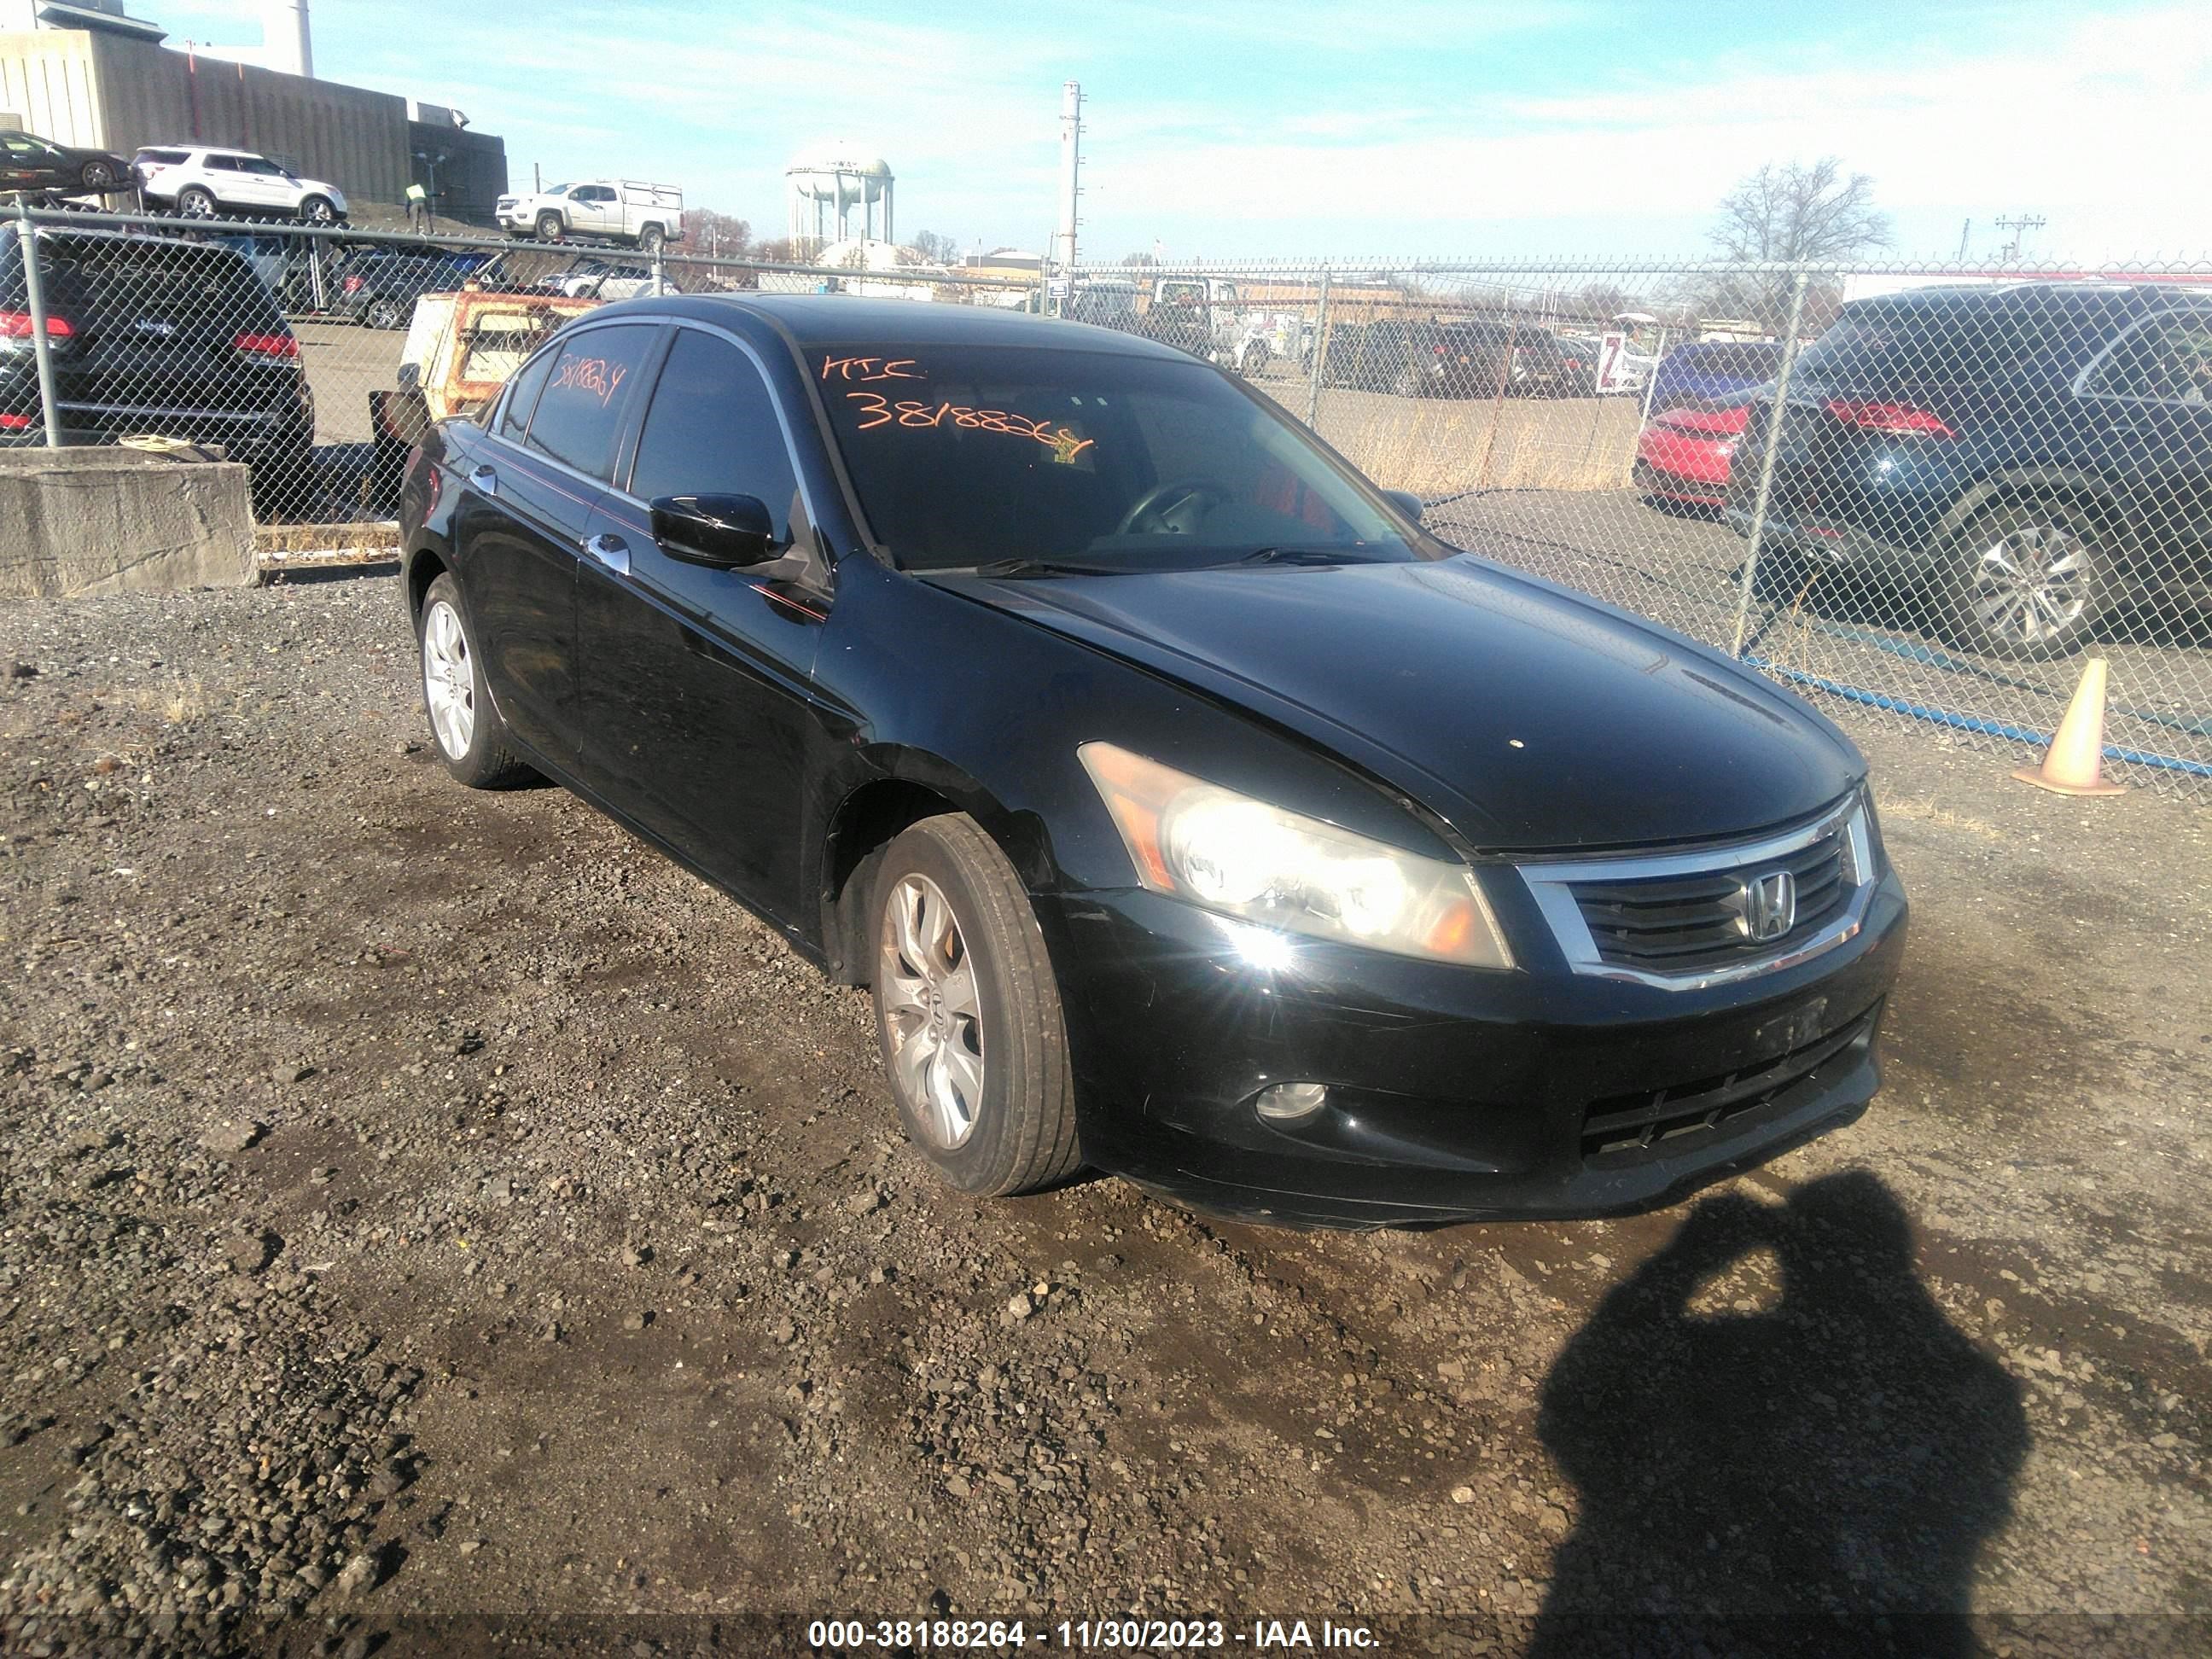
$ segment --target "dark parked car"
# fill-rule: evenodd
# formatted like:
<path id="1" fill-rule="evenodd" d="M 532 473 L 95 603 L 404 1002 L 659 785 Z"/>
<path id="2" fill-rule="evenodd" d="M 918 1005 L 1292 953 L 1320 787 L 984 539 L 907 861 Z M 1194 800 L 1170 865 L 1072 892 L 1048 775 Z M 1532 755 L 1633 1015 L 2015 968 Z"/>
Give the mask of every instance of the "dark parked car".
<path id="1" fill-rule="evenodd" d="M 1784 349 L 1778 342 L 1688 342 L 1668 351 L 1655 372 L 1649 407 L 1656 415 L 1680 408 L 1722 404 L 1775 379 Z"/>
<path id="2" fill-rule="evenodd" d="M 1099 1166 L 1204 1206 L 1274 1220 L 1365 1223 L 1626 1211 L 1662 1202 L 1856 1117 L 1876 1087 L 1875 1029 L 1902 951 L 1905 915 L 1851 743 L 1797 699 L 1712 652 L 1589 599 L 1455 551 L 1269 402 L 1219 369 L 1140 337 L 988 309 L 772 295 L 642 299 L 600 308 L 554 336 L 477 421 L 448 419 L 422 440 L 402 491 L 404 581 L 435 744 L 465 784 L 557 779 L 731 894 L 842 981 L 873 984 L 888 1088 L 911 1139 L 962 1189 L 1011 1194 Z"/>
<path id="3" fill-rule="evenodd" d="M 453 291 L 494 276 L 501 256 L 480 251 L 431 247 L 419 251 L 371 246 L 351 255 L 337 270 L 332 288 L 331 312 L 338 318 L 379 330 L 405 329 L 411 319 L 416 301 L 426 294 Z"/>
<path id="4" fill-rule="evenodd" d="M 1433 322 L 1386 319 L 1333 330 L 1325 367 L 1325 384 L 1344 385 L 1406 397 L 1486 398 L 1499 395 L 1567 395 L 1592 390 L 1595 364 L 1534 322 L 1483 319 Z"/>
<path id="5" fill-rule="evenodd" d="M 256 495 L 294 499 L 311 473 L 314 408 L 296 341 L 276 301 L 245 255 L 219 244 L 118 233 L 40 228 L 38 234 L 41 283 L 63 439 L 69 443 L 106 443 L 139 434 L 220 444 L 230 457 L 252 465 Z M 43 426 L 20 240 L 0 237 L 0 441 L 20 444 L 42 441 Z"/>
<path id="6" fill-rule="evenodd" d="M 1923 596 L 1959 643 L 1996 657 L 2044 659 L 2080 651 L 2116 605 L 2144 604 L 2162 611 L 2212 611 L 2212 295 L 2154 284 L 2033 282 L 2001 286 L 1933 288 L 1851 302 L 1796 364 L 1776 457 L 1769 527 L 1775 547 L 1886 589 Z M 1745 532 L 1774 410 L 1771 395 L 1757 401 L 1735 459 L 1729 516 Z"/>
<path id="7" fill-rule="evenodd" d="M 104 196 L 135 190 L 136 181 L 129 161 L 107 151 L 64 146 L 23 131 L 0 132 L 0 192 L 64 196 Z"/>

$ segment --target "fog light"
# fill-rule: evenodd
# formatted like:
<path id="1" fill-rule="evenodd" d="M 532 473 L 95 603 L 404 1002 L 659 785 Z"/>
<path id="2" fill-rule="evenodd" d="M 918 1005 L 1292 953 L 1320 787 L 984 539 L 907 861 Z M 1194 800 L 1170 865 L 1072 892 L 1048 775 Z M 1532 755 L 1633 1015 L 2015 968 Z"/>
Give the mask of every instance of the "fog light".
<path id="1" fill-rule="evenodd" d="M 1262 1120 L 1277 1123 L 1296 1123 L 1316 1115 L 1328 1103 L 1327 1086 L 1313 1082 L 1280 1083 L 1258 1094 L 1254 1105 L 1257 1114 Z"/>

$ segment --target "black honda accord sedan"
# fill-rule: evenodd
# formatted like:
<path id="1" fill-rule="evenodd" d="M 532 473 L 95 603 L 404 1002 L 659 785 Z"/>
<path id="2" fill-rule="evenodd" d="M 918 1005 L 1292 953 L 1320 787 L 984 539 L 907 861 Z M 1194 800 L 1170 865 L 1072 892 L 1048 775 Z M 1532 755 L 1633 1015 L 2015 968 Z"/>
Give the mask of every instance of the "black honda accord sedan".
<path id="1" fill-rule="evenodd" d="M 1212 1210 L 1281 1222 L 1369 1224 L 1625 1212 L 1662 1203 L 1855 1118 L 1876 1089 L 1875 1036 L 1906 921 L 1853 744 L 1798 700 L 1684 638 L 1437 541 L 1413 499 L 1378 490 L 1263 396 L 1188 355 L 1127 335 L 989 310 L 842 296 L 647 298 L 600 308 L 553 337 L 477 419 L 445 422 L 413 456 L 404 491 L 405 586 L 434 742 L 463 784 L 557 780 L 757 913 L 840 981 L 872 986 L 889 1090 L 910 1139 L 959 1188 L 1007 1195 L 1097 1167 Z"/>

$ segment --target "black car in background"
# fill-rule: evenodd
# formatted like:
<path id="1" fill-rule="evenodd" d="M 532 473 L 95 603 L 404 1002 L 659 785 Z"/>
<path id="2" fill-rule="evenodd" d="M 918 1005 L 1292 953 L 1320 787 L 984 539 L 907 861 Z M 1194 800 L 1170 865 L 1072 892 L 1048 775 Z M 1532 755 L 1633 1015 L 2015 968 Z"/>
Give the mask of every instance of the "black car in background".
<path id="1" fill-rule="evenodd" d="M 422 439 L 402 490 L 403 580 L 434 744 L 457 780 L 480 787 L 555 778 L 731 894 L 842 981 L 873 985 L 888 1091 L 916 1148 L 963 1190 L 1005 1194 L 1060 1180 L 1086 1162 L 1206 1206 L 1273 1220 L 1384 1223 L 1632 1210 L 1664 1201 L 1856 1117 L 1876 1088 L 1875 1030 L 1904 942 L 1905 899 L 1885 860 L 1857 751 L 1805 703 L 1719 654 L 1604 605 L 1456 551 L 1419 528 L 1418 501 L 1379 492 L 1274 404 L 1218 368 L 1154 341 L 988 308 L 775 295 L 644 298 L 602 307 L 556 333 L 478 418 L 445 420 Z"/>
<path id="2" fill-rule="evenodd" d="M 1779 436 L 1764 547 L 1859 584 L 1919 598 L 1958 643 L 1995 657 L 2045 659 L 2080 651 L 2117 607 L 2212 614 L 2212 296 L 2169 284 L 2033 281 L 1996 286 L 1935 287 L 1853 301 L 1796 362 Z M 1753 401 L 1747 430 L 1734 457 L 1728 516 L 1746 535 L 1774 413 L 1771 393 Z"/>
<path id="3" fill-rule="evenodd" d="M 0 131 L 0 192 L 59 196 L 106 196 L 135 191 L 136 180 L 129 161 L 107 151 L 65 146 L 23 131 Z"/>
<path id="4" fill-rule="evenodd" d="M 1593 390 L 1595 366 L 1579 350 L 1534 322 L 1486 318 L 1431 321 L 1390 319 L 1333 327 L 1324 367 L 1324 383 L 1401 396 L 1477 398 L 1506 395 L 1570 396 Z"/>
<path id="5" fill-rule="evenodd" d="M 405 329 L 410 324 L 416 301 L 425 294 L 454 291 L 468 283 L 482 281 L 502 270 L 500 254 L 475 250 L 432 247 L 417 250 L 373 246 L 351 253 L 330 280 L 329 312 L 341 319 L 381 330 Z"/>
<path id="6" fill-rule="evenodd" d="M 42 292 L 64 442 L 110 443 L 131 435 L 160 435 L 213 444 L 252 467 L 256 498 L 296 501 L 312 473 L 313 405 L 295 338 L 276 301 L 246 256 L 217 243 L 110 232 L 40 229 L 37 234 Z M 0 442 L 20 445 L 43 442 L 44 428 L 20 238 L 0 236 Z"/>

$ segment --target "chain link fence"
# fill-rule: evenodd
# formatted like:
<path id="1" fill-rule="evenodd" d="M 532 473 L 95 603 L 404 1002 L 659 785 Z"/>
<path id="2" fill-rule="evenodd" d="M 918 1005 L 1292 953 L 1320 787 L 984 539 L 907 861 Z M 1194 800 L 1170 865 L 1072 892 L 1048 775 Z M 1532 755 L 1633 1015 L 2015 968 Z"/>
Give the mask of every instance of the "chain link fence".
<path id="1" fill-rule="evenodd" d="M 1122 266 L 1080 271 L 1060 306 L 1066 316 L 1163 340 L 1241 374 L 1382 484 L 1420 495 L 1431 528 L 1451 542 L 1644 614 L 1747 661 L 1808 695 L 1891 710 L 1982 748 L 2047 743 L 2089 654 L 2110 661 L 2106 768 L 2132 782 L 2212 799 L 2212 264 L 2118 266 L 2092 272 L 2045 267 L 1373 263 L 1333 260 L 1301 264 Z"/>
<path id="2" fill-rule="evenodd" d="M 1240 374 L 1384 486 L 1419 494 L 1431 529 L 1455 544 L 1633 610 L 1739 657 L 1808 695 L 1887 709 L 1985 748 L 2047 742 L 2088 654 L 2110 662 L 2106 765 L 2132 783 L 2212 798 L 2212 264 L 2136 264 L 2104 269 L 1352 261 L 1090 268 L 1045 283 L 903 263 L 884 270 L 780 264 L 618 247 L 54 210 L 21 212 L 0 236 L 0 441 L 189 446 L 248 462 L 260 537 L 270 553 L 387 544 L 399 467 L 429 422 L 481 405 L 545 334 L 592 306 L 647 291 L 830 291 L 1037 311 L 1164 341 Z"/>
<path id="3" fill-rule="evenodd" d="M 20 212 L 0 224 L 0 441 L 21 444 L 125 443 L 219 455 L 249 464 L 258 538 L 270 559 L 388 547 L 399 477 L 409 447 L 433 421 L 481 406 L 550 331 L 596 306 L 649 292 L 823 291 L 1041 310 L 1039 283 L 914 264 L 881 270 L 702 258 L 680 243 L 652 252 L 594 240 L 537 241 L 62 210 Z"/>

